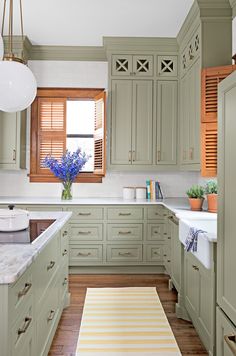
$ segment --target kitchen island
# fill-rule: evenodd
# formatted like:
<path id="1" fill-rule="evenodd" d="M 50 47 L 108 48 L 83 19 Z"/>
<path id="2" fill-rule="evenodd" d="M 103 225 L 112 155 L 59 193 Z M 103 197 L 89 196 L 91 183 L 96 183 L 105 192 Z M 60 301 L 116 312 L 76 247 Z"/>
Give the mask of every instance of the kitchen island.
<path id="1" fill-rule="evenodd" d="M 67 223 L 71 216 L 71 212 L 48 212 L 30 212 L 30 219 L 37 220 L 54 220 L 52 224 L 44 231 L 39 231 L 39 235 L 32 243 L 24 244 L 0 244 L 0 356 L 47 355 L 49 348 L 57 327 L 63 308 L 69 304 L 68 281 L 68 240 Z"/>

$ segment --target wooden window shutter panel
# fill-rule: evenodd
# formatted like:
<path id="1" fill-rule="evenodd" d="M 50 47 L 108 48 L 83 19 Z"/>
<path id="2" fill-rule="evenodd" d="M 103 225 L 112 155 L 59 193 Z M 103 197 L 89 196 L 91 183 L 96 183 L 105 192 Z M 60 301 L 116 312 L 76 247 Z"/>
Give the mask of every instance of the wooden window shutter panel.
<path id="1" fill-rule="evenodd" d="M 97 95 L 94 99 L 95 103 L 95 114 L 94 129 L 95 127 L 94 134 L 94 174 L 105 176 L 106 154 L 106 95 L 105 90 Z"/>
<path id="2" fill-rule="evenodd" d="M 228 66 L 214 67 L 206 68 L 202 70 L 201 91 L 201 122 L 217 122 L 217 110 L 218 88 L 218 84 L 235 70 L 236 70 L 236 65 L 230 65 Z"/>
<path id="3" fill-rule="evenodd" d="M 62 156 L 66 149 L 66 99 L 62 98 L 38 98 L 38 131 L 37 164 L 37 174 L 45 174 L 47 175 L 52 174 L 48 169 L 43 167 L 42 162 L 44 158 L 48 155 L 50 155 L 58 159 Z"/>
<path id="4" fill-rule="evenodd" d="M 217 176 L 217 123 L 202 123 L 201 137 L 202 155 L 202 163 L 201 172 L 203 177 L 213 177 Z"/>

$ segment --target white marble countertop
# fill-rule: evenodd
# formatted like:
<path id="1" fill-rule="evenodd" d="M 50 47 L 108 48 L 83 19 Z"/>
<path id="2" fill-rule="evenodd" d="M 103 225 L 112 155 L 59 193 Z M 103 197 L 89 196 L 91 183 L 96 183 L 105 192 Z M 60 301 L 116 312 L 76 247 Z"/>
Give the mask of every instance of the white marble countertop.
<path id="1" fill-rule="evenodd" d="M 90 197 L 86 198 L 74 198 L 68 201 L 53 197 L 0 197 L 0 205 L 16 204 L 23 205 L 58 205 L 62 206 L 87 205 L 148 205 L 146 206 L 155 205 L 162 205 L 166 207 L 174 213 L 178 215 L 179 219 L 182 215 L 189 214 L 192 216 L 196 216 L 199 214 L 215 219 L 217 218 L 217 214 L 206 212 L 208 211 L 196 212 L 191 211 L 189 205 L 188 198 L 166 198 L 162 200 L 135 200 L 137 199 L 130 200 L 126 200 L 122 198 L 112 197 L 100 197 L 94 198 Z"/>
<path id="2" fill-rule="evenodd" d="M 40 237 L 30 244 L 0 244 L 0 284 L 10 284 L 15 282 L 24 272 L 31 264 L 37 256 L 56 233 L 61 230 L 61 229 L 70 218 L 72 214 L 71 212 L 30 212 L 30 219 L 56 219 L 56 221 L 43 232 Z"/>

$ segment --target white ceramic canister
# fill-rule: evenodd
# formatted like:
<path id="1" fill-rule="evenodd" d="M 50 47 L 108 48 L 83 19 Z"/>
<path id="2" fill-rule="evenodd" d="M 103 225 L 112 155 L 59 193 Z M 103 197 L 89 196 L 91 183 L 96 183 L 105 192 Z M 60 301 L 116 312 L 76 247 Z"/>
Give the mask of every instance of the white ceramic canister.
<path id="1" fill-rule="evenodd" d="M 123 187 L 123 199 L 127 200 L 131 200 L 135 199 L 135 188 L 133 187 Z"/>
<path id="2" fill-rule="evenodd" d="M 142 199 L 146 199 L 146 187 L 136 187 L 136 198 L 137 200 Z"/>

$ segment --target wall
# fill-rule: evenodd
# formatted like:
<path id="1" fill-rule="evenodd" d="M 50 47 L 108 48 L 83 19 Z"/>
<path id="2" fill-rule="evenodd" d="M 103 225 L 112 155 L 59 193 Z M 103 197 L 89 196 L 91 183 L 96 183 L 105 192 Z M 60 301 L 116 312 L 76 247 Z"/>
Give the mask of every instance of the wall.
<path id="1" fill-rule="evenodd" d="M 97 197 L 101 196 L 118 197 L 122 195 L 122 186 L 144 186 L 147 178 L 159 180 L 163 189 L 164 196 L 172 197 L 185 196 L 185 193 L 189 186 L 198 182 L 199 174 L 192 172 L 186 172 L 148 173 L 115 173 L 107 172 L 102 184 L 74 184 L 73 193 L 74 197 L 80 197 L 93 196 Z M 29 65 L 36 76 L 38 87 L 74 87 L 93 88 L 91 87 L 107 88 L 108 84 L 108 66 L 106 62 L 87 62 L 35 61 L 30 61 Z M 0 196 L 50 196 L 55 197 L 60 196 L 61 190 L 61 185 L 54 183 L 30 183 L 27 175 L 28 171 L 23 170 L 19 172 L 0 172 Z M 27 160 L 29 163 L 29 140 L 28 140 L 27 151 Z M 28 124 L 28 138 L 30 129 Z M 28 123 L 30 114 L 28 112 Z"/>

